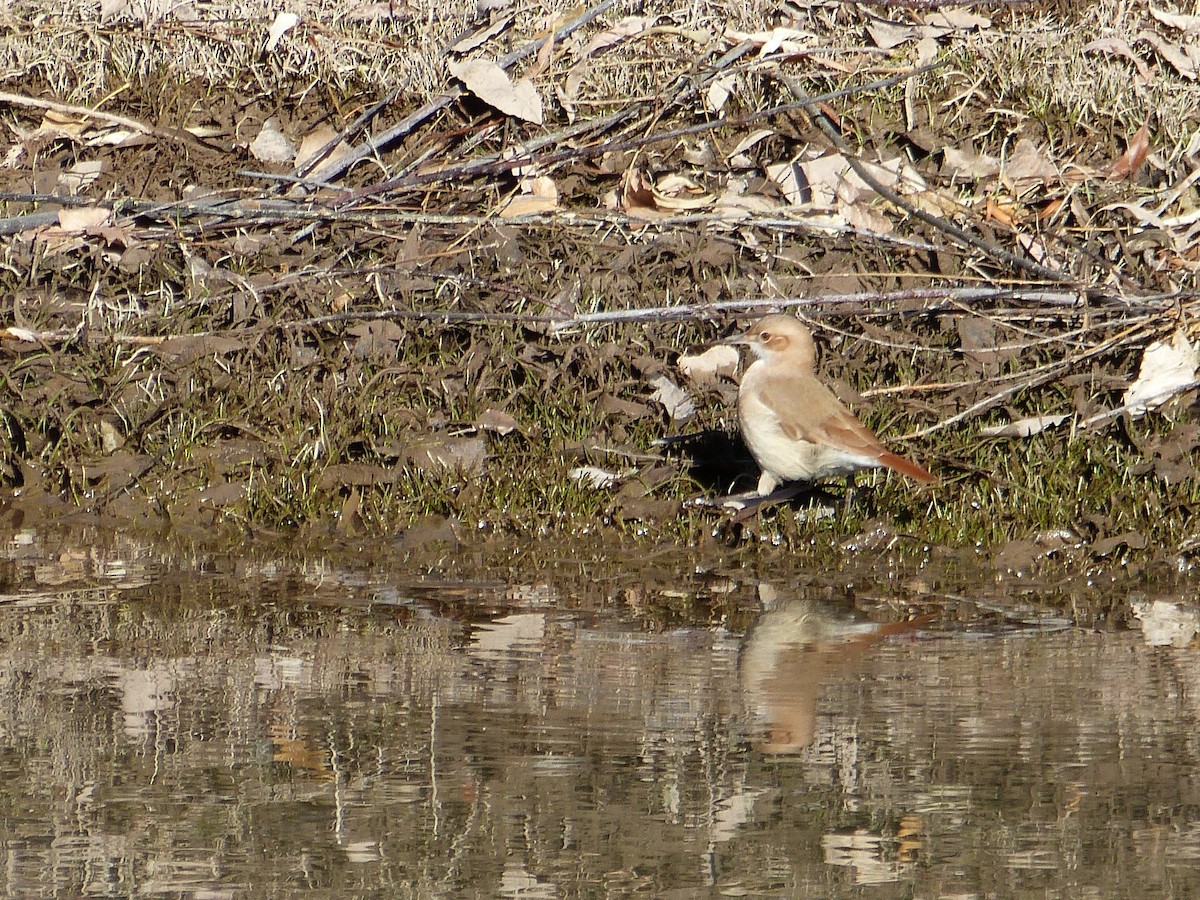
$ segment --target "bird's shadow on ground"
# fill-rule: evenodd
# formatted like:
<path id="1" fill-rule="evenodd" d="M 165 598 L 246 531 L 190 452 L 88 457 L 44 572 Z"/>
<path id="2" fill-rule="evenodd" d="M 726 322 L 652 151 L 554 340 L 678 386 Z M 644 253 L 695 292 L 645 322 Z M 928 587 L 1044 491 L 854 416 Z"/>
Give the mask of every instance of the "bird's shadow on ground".
<path id="1" fill-rule="evenodd" d="M 707 429 L 664 439 L 665 455 L 679 459 L 684 472 L 702 487 L 702 497 L 721 509 L 723 500 L 753 494 L 760 472 L 741 438 L 721 430 Z M 731 508 L 726 510 L 734 521 L 741 522 L 762 511 L 785 504 L 795 510 L 816 507 L 843 509 L 847 498 L 844 485 L 813 485 L 797 482 L 783 487 L 764 502 L 754 498 L 741 510 Z M 869 490 L 855 489 L 852 495 L 857 505 L 863 502 L 870 503 Z"/>

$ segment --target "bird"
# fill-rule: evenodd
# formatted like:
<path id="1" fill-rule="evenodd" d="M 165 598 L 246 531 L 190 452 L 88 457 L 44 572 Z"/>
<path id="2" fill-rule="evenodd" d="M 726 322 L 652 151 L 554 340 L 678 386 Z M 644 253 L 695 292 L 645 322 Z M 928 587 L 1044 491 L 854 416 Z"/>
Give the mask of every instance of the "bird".
<path id="1" fill-rule="evenodd" d="M 810 329 L 792 315 L 770 315 L 730 342 L 747 347 L 754 358 L 741 379 L 737 403 L 739 424 L 744 441 L 761 470 L 756 494 L 765 498 L 782 483 L 800 480 L 810 482 L 829 476 L 845 476 L 851 485 L 858 470 L 886 467 L 926 484 L 938 479 L 921 466 L 887 449 L 816 376 L 816 350 Z"/>

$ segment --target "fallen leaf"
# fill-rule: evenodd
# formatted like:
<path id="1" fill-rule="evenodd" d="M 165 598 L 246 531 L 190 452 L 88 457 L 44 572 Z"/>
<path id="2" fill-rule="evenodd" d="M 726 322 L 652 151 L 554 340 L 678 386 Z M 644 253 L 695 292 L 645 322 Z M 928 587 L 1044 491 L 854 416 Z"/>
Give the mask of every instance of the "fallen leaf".
<path id="1" fill-rule="evenodd" d="M 1147 122 L 1143 124 L 1130 140 L 1126 150 L 1110 167 L 1108 171 L 1108 181 L 1113 182 L 1119 182 L 1128 178 L 1139 170 L 1144 163 L 1149 150 L 1150 142 Z"/>
<path id="2" fill-rule="evenodd" d="M 481 59 L 472 59 L 460 63 L 451 61 L 447 66 L 452 75 L 462 81 L 467 90 L 489 105 L 501 112 L 535 124 L 541 124 L 543 120 L 542 100 L 535 86 L 527 78 L 513 83 L 506 72 L 494 62 Z"/>
<path id="3" fill-rule="evenodd" d="M 731 377 L 736 373 L 739 361 L 739 354 L 736 348 L 726 344 L 718 344 L 699 354 L 693 355 L 681 355 L 677 361 L 677 366 L 689 380 L 696 384 L 703 384 L 715 382 L 719 376 Z"/>
<path id="4" fill-rule="evenodd" d="M 696 406 L 689 393 L 665 375 L 660 374 L 650 379 L 650 383 L 655 389 L 650 399 L 662 405 L 673 421 L 684 422 L 694 416 L 696 411 Z"/>
<path id="5" fill-rule="evenodd" d="M 606 489 L 620 482 L 622 476 L 616 472 L 612 472 L 592 466 L 584 466 L 571 469 L 568 474 L 572 479 L 582 482 L 595 489 Z"/>
<path id="6" fill-rule="evenodd" d="M 547 176 L 538 176 L 521 180 L 518 193 L 512 194 L 498 212 L 501 217 L 509 217 L 550 212 L 558 208 L 558 191 L 553 179 Z"/>
<path id="7" fill-rule="evenodd" d="M 1014 195 L 1020 196 L 1033 187 L 1055 182 L 1060 178 L 1058 169 L 1032 140 L 1020 138 L 1004 165 L 1002 180 Z"/>
<path id="8" fill-rule="evenodd" d="M 1200 32 L 1200 16 L 1176 14 L 1156 9 L 1151 5 L 1148 10 L 1156 20 L 1170 27 L 1183 31 L 1187 34 L 1194 35 Z"/>
<path id="9" fill-rule="evenodd" d="M 280 12 L 276 17 L 269 28 L 265 52 L 269 53 L 274 50 L 284 35 L 298 24 L 300 20 L 296 14 L 288 12 Z"/>
<path id="10" fill-rule="evenodd" d="M 269 118 L 263 124 L 258 134 L 251 143 L 249 149 L 252 155 L 257 159 L 264 162 L 285 163 L 291 163 L 295 157 L 295 148 L 291 141 L 283 134 L 274 118 Z"/>
<path id="11" fill-rule="evenodd" d="M 101 160 L 87 160 L 76 163 L 69 169 L 58 174 L 57 185 L 69 194 L 76 195 L 96 181 L 107 169 L 106 163 Z"/>
<path id="12" fill-rule="evenodd" d="M 59 227 L 66 233 L 80 233 L 102 226 L 109 220 L 110 210 L 99 207 L 76 207 L 61 209 L 58 213 Z"/>
<path id="13" fill-rule="evenodd" d="M 1123 406 L 1129 407 L 1132 415 L 1139 416 L 1161 405 L 1181 389 L 1196 381 L 1196 371 L 1200 361 L 1200 350 L 1189 340 L 1184 329 L 1179 329 L 1173 335 L 1169 343 L 1157 341 L 1148 346 L 1144 352 L 1137 378 L 1122 397 Z"/>
<path id="14" fill-rule="evenodd" d="M 593 36 L 580 52 L 578 58 L 583 59 L 640 33 L 646 29 L 649 20 L 643 16 L 629 16 L 619 21 L 612 27 Z"/>
<path id="15" fill-rule="evenodd" d="M 675 211 L 699 209 L 711 206 L 716 198 L 690 178 L 677 173 L 672 173 L 662 177 L 650 188 L 656 208 Z"/>
<path id="16" fill-rule="evenodd" d="M 1006 424 L 985 427 L 980 430 L 980 435 L 986 437 L 1012 437 L 1027 438 L 1037 434 L 1049 428 L 1057 427 L 1070 417 L 1065 414 L 1056 414 L 1023 418 Z"/>
<path id="17" fill-rule="evenodd" d="M 1189 80 L 1196 80 L 1200 71 L 1200 50 L 1194 45 L 1188 45 L 1186 49 L 1169 43 L 1154 32 L 1143 30 L 1137 35 L 1136 40 L 1146 42 L 1183 77 Z"/>
<path id="18" fill-rule="evenodd" d="M 301 169 L 323 147 L 336 137 L 338 133 L 331 126 L 322 124 L 304 136 L 295 155 L 294 165 Z M 346 141 L 341 141 L 324 157 L 309 177 L 318 181 L 323 180 L 322 171 L 331 169 L 340 159 L 352 151 Z"/>
<path id="19" fill-rule="evenodd" d="M 1144 83 L 1149 83 L 1151 79 L 1150 71 L 1143 60 L 1133 51 L 1128 42 L 1120 38 L 1111 37 L 1101 38 L 1090 42 L 1083 47 L 1083 53 L 1095 52 L 1108 53 L 1125 59 L 1134 65 Z"/>
<path id="20" fill-rule="evenodd" d="M 455 42 L 449 49 L 452 53 L 466 53 L 477 48 L 506 29 L 513 22 L 513 15 L 509 14 L 488 27 L 481 29 Z"/>

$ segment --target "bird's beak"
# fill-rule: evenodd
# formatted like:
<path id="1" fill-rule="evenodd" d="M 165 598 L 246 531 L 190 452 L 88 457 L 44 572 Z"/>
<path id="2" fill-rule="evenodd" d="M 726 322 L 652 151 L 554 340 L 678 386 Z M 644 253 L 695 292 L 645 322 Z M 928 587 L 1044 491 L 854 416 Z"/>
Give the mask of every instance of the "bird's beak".
<path id="1" fill-rule="evenodd" d="M 751 338 L 745 333 L 740 333 L 724 340 L 722 343 L 729 345 L 742 346 L 750 346 L 752 342 Z"/>

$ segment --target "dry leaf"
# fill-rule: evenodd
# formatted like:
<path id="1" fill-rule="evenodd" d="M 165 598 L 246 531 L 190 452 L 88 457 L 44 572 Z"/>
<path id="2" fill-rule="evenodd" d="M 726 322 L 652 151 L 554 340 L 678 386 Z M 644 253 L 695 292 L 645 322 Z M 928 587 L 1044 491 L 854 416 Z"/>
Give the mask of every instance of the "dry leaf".
<path id="1" fill-rule="evenodd" d="M 1110 53 L 1125 59 L 1132 63 L 1137 70 L 1143 82 L 1147 83 L 1151 82 L 1151 75 L 1149 70 L 1142 59 L 1133 51 L 1128 42 L 1122 39 L 1110 37 L 1098 39 L 1090 42 L 1083 47 L 1083 53 L 1096 52 Z"/>
<path id="2" fill-rule="evenodd" d="M 665 210 L 689 210 L 703 208 L 711 205 L 716 198 L 690 178 L 673 172 L 662 177 L 652 186 L 651 191 L 656 207 Z"/>
<path id="3" fill-rule="evenodd" d="M 596 489 L 605 489 L 613 486 L 619 482 L 623 476 L 618 473 L 612 472 L 591 466 L 584 466 L 571 469 L 568 474 L 572 478 Z"/>
<path id="4" fill-rule="evenodd" d="M 1183 77 L 1189 80 L 1196 80 L 1200 71 L 1200 50 L 1194 45 L 1186 45 L 1186 49 L 1169 43 L 1156 34 L 1147 30 L 1143 30 L 1137 36 L 1136 40 L 1145 41 Z"/>
<path id="5" fill-rule="evenodd" d="M 642 16 L 630 16 L 619 21 L 611 28 L 596 34 L 584 47 L 579 54 L 579 59 L 584 59 L 602 50 L 615 45 L 623 40 L 641 33 L 646 29 L 649 20 Z"/>
<path id="6" fill-rule="evenodd" d="M 1065 413 L 1058 415 L 1047 415 L 1024 418 L 1005 424 L 981 428 L 980 435 L 986 437 L 1011 437 L 1028 438 L 1050 428 L 1056 427 L 1069 418 Z"/>
<path id="7" fill-rule="evenodd" d="M 487 431 L 491 431 L 503 436 L 520 430 L 519 422 L 511 415 L 495 408 L 489 408 L 479 415 L 474 422 L 475 427 Z"/>
<path id="8" fill-rule="evenodd" d="M 302 167 L 323 147 L 338 134 L 330 125 L 321 124 L 303 138 L 295 156 L 294 165 L 298 168 Z M 309 177 L 317 181 L 324 180 L 323 173 L 330 170 L 341 158 L 351 152 L 350 146 L 344 141 L 340 141 L 321 161 Z"/>
<path id="9" fill-rule="evenodd" d="M 1144 163 L 1149 149 L 1150 142 L 1147 122 L 1143 124 L 1130 141 L 1124 154 L 1111 165 L 1108 172 L 1108 179 L 1111 183 L 1125 180 L 1138 171 Z"/>
<path id="10" fill-rule="evenodd" d="M 660 374 L 650 379 L 650 383 L 655 389 L 651 396 L 651 400 L 660 404 L 665 408 L 669 416 L 673 421 L 684 422 L 691 418 L 696 413 L 696 406 L 689 393 L 665 375 Z"/>
<path id="11" fill-rule="evenodd" d="M 481 59 L 473 59 L 461 63 L 451 62 L 447 66 L 452 75 L 462 81 L 467 90 L 489 105 L 501 112 L 535 124 L 541 124 L 543 120 L 542 100 L 535 86 L 527 78 L 513 83 L 506 72 L 494 62 Z"/>
<path id="12" fill-rule="evenodd" d="M 1148 346 L 1144 352 L 1137 378 L 1123 396 L 1122 402 L 1135 417 L 1158 407 L 1181 389 L 1195 383 L 1197 367 L 1200 363 L 1200 350 L 1191 342 L 1183 328 L 1173 334 L 1170 343 L 1157 341 Z"/>
<path id="13" fill-rule="evenodd" d="M 269 118 L 263 125 L 258 135 L 250 145 L 250 152 L 257 159 L 264 162 L 285 163 L 291 163 L 295 156 L 295 147 L 279 128 L 274 118 Z"/>
<path id="14" fill-rule="evenodd" d="M 100 160 L 79 161 L 68 170 L 60 173 L 57 180 L 58 187 L 72 195 L 76 195 L 83 189 L 94 183 L 107 168 L 106 162 Z"/>
<path id="15" fill-rule="evenodd" d="M 506 29 L 514 19 L 511 14 L 502 18 L 490 26 L 479 30 L 459 40 L 450 47 L 450 52 L 457 53 L 466 53 L 477 48 Z"/>
<path id="16" fill-rule="evenodd" d="M 521 191 L 511 196 L 498 212 L 501 217 L 509 217 L 550 212 L 558 208 L 558 191 L 553 179 L 547 176 L 539 176 L 522 179 L 519 186 Z"/>
<path id="17" fill-rule="evenodd" d="M 100 207 L 78 207 L 63 209 L 58 212 L 59 227 L 66 233 L 79 233 L 100 227 L 108 221 L 110 214 L 110 210 Z"/>
<path id="18" fill-rule="evenodd" d="M 1156 20 L 1170 27 L 1183 31 L 1190 36 L 1200 33 L 1200 16 L 1176 14 L 1159 10 L 1150 5 L 1149 11 Z"/>
<path id="19" fill-rule="evenodd" d="M 285 34 L 297 25 L 300 20 L 296 14 L 288 12 L 280 12 L 275 18 L 268 31 L 268 38 L 265 49 L 267 53 L 272 52 Z"/>
<path id="20" fill-rule="evenodd" d="M 681 355 L 677 361 L 677 366 L 693 384 L 702 384 L 715 382 L 719 376 L 733 377 L 738 367 L 739 355 L 737 349 L 727 344 L 718 344 L 699 354 L 693 355 Z"/>

